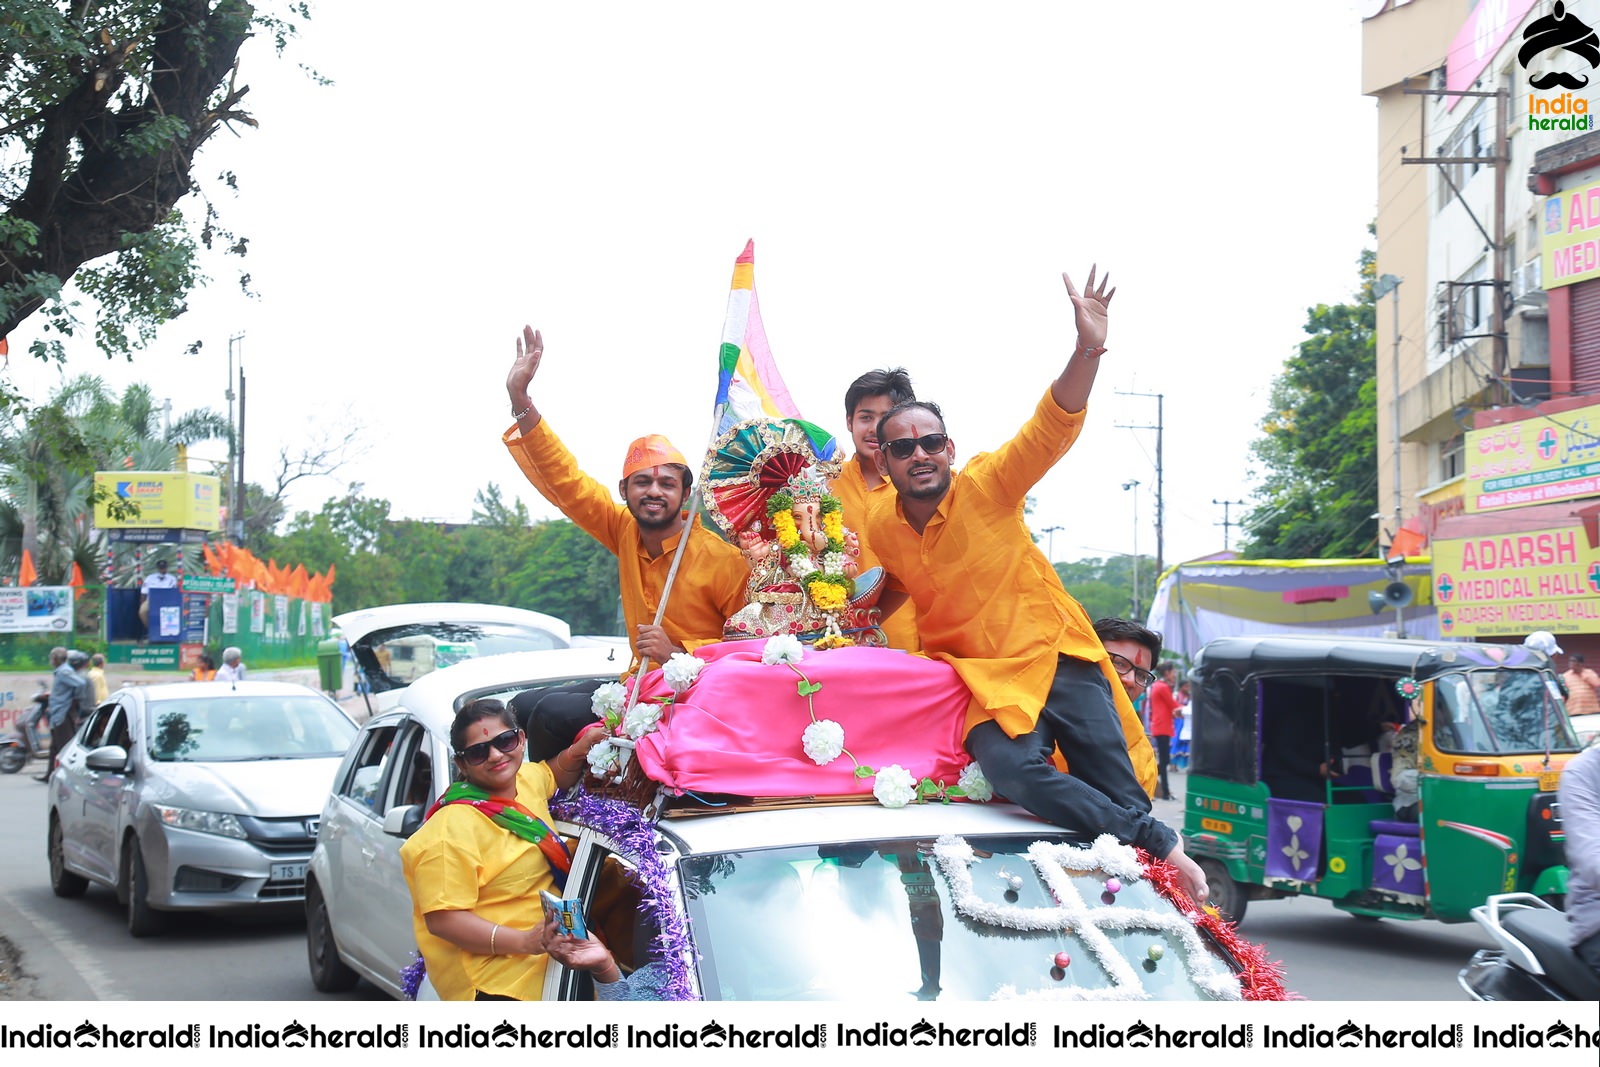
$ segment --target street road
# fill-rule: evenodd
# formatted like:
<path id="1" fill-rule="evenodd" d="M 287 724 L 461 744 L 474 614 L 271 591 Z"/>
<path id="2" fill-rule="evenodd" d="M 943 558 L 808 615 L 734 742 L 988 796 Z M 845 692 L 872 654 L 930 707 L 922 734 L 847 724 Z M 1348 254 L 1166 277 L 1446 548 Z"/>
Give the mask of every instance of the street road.
<path id="1" fill-rule="evenodd" d="M 306 964 L 304 926 L 298 905 L 278 912 L 236 916 L 191 915 L 165 935 L 136 941 L 127 934 L 122 911 L 110 889 L 91 888 L 83 898 L 62 901 L 50 892 L 45 854 L 45 788 L 31 777 L 43 764 L 37 762 L 21 774 L 0 777 L 0 930 L 21 952 L 20 964 L 36 997 L 54 1000 L 244 1000 L 285 1001 L 325 999 L 311 984 Z M 1465 1001 L 1455 976 L 1476 949 L 1491 944 L 1475 924 L 1359 920 L 1319 900 L 1293 898 L 1251 902 L 1241 932 L 1267 947 L 1270 958 L 1283 964 L 1289 989 L 1312 1001 Z M 1179 800 L 1156 802 L 1156 814 L 1173 826 L 1181 821 L 1183 774 L 1174 774 L 1172 784 Z M 383 994 L 365 982 L 340 999 L 382 999 Z"/>

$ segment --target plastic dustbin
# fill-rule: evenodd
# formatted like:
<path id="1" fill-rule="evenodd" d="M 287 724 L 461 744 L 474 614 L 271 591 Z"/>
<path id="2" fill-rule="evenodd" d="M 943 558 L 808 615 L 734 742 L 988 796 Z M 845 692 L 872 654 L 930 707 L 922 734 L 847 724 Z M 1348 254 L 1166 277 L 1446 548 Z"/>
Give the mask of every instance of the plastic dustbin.
<path id="1" fill-rule="evenodd" d="M 333 638 L 319 642 L 317 648 L 317 661 L 320 686 L 324 691 L 337 694 L 341 688 L 343 672 L 342 653 L 342 645 L 340 640 Z"/>

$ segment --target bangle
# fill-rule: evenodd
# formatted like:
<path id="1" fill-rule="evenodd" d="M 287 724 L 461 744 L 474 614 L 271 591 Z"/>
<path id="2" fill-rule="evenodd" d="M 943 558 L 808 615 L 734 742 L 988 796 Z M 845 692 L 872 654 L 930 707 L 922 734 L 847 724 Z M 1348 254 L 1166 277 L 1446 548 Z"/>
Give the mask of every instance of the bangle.
<path id="1" fill-rule="evenodd" d="M 519 411 L 514 410 L 512 413 L 512 418 L 519 421 L 534 409 L 534 405 L 530 399 L 525 407 Z"/>
<path id="2" fill-rule="evenodd" d="M 1076 346 L 1075 354 L 1091 359 L 1096 359 L 1106 351 L 1105 345 L 1090 348 L 1084 347 L 1081 343 Z"/>
<path id="3" fill-rule="evenodd" d="M 497 933 L 500 928 L 500 924 L 496 924 L 492 927 L 490 939 L 490 950 L 489 954 L 492 956 L 497 954 L 496 947 L 496 939 Z"/>

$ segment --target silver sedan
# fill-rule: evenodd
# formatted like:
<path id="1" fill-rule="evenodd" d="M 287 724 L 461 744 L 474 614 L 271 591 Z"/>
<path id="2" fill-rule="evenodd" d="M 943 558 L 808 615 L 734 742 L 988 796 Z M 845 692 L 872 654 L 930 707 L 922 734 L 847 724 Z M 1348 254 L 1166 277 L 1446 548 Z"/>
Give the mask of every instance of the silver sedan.
<path id="1" fill-rule="evenodd" d="M 334 774 L 357 729 L 339 707 L 320 693 L 298 685 L 270 682 L 213 682 L 138 686 L 120 690 L 91 714 L 63 752 L 49 785 L 48 853 L 53 891 L 64 898 L 83 894 L 91 882 L 112 888 L 126 907 L 130 932 L 137 937 L 160 932 L 168 913 L 194 909 L 226 909 L 303 900 L 307 864 L 316 839 L 320 812 Z"/>

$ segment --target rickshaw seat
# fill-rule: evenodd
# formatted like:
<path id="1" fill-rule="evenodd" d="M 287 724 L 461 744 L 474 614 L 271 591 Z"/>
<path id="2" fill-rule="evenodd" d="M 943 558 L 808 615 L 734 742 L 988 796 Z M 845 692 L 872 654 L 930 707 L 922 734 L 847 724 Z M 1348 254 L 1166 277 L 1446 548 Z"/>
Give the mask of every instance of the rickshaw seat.
<path id="1" fill-rule="evenodd" d="M 1393 756 L 1391 752 L 1378 752 L 1371 757 L 1371 772 L 1375 788 L 1381 792 L 1387 797 L 1392 797 L 1395 791 L 1393 780 Z"/>
<path id="2" fill-rule="evenodd" d="M 1419 823 L 1391 820 L 1371 820 L 1368 827 L 1374 835 L 1384 834 L 1407 837 L 1419 838 L 1421 834 L 1421 828 Z"/>

